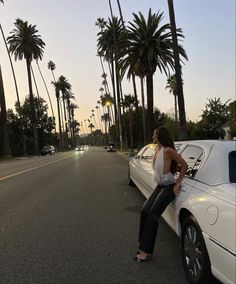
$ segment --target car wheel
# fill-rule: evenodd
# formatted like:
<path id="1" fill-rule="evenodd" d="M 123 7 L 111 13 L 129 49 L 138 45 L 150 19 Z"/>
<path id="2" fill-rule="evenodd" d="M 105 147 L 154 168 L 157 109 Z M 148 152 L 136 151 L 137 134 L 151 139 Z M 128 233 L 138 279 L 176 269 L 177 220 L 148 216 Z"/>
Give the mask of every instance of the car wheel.
<path id="1" fill-rule="evenodd" d="M 133 181 L 130 176 L 130 169 L 128 169 L 128 183 L 130 186 L 134 186 L 135 185 Z"/>
<path id="2" fill-rule="evenodd" d="M 194 217 L 190 215 L 184 222 L 182 226 L 181 239 L 181 255 L 185 273 L 190 283 L 198 284 L 205 283 L 211 283 L 212 279 L 211 268 L 209 257 L 201 230 Z"/>

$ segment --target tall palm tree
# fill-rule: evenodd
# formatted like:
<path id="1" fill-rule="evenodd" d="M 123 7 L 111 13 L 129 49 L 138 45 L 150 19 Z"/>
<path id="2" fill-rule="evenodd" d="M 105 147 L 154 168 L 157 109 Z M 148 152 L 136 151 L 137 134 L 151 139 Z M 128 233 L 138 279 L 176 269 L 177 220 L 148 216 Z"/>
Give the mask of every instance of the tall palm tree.
<path id="1" fill-rule="evenodd" d="M 48 64 L 48 69 L 51 70 L 54 81 L 55 82 L 56 81 L 55 78 L 54 71 L 56 68 L 56 66 L 54 62 L 53 61 L 49 61 Z"/>
<path id="2" fill-rule="evenodd" d="M 34 149 L 37 154 L 39 151 L 38 137 L 36 125 L 37 121 L 36 120 L 36 115 L 34 105 L 34 101 L 32 88 L 31 67 L 31 63 L 33 59 L 37 60 L 40 59 L 41 61 L 43 55 L 43 51 L 45 44 L 42 40 L 40 35 L 37 34 L 38 32 L 35 25 L 31 25 L 26 21 L 20 19 L 16 19 L 15 24 L 14 22 L 15 28 L 10 34 L 12 34 L 7 39 L 9 46 L 9 50 L 11 54 L 14 54 L 15 60 L 19 59 L 20 60 L 25 59 L 27 68 L 28 80 L 29 89 L 30 103 L 32 119 L 32 128 L 34 140 Z"/>
<path id="3" fill-rule="evenodd" d="M 168 24 L 161 26 L 161 22 L 163 18 L 163 13 L 152 13 L 150 8 L 147 20 L 146 20 L 141 12 L 138 14 L 133 13 L 134 18 L 133 22 L 129 22 L 129 26 L 127 27 L 127 31 L 122 43 L 129 47 L 128 49 L 119 49 L 123 52 L 124 60 L 123 58 L 121 64 L 127 68 L 130 68 L 130 72 L 134 70 L 140 76 L 146 78 L 146 85 L 148 116 L 148 122 L 147 126 L 148 137 L 151 137 L 154 128 L 153 121 L 153 76 L 157 68 L 162 72 L 164 72 L 167 76 L 170 72 L 170 69 L 174 69 L 172 42 L 172 38 L 170 30 L 170 25 Z M 188 59 L 184 49 L 180 46 L 178 46 L 179 51 L 183 58 Z M 177 37 L 183 37 L 181 30 L 177 29 Z"/>
<path id="4" fill-rule="evenodd" d="M 55 93 L 57 101 L 57 108 L 59 124 L 59 129 L 60 141 L 59 143 L 60 151 L 64 148 L 64 144 L 62 134 L 61 118 L 60 107 L 60 93 L 61 83 L 58 81 L 54 82 L 52 82 L 53 85 L 55 89 Z"/>
<path id="5" fill-rule="evenodd" d="M 174 60 L 177 88 L 177 92 L 179 111 L 179 118 L 180 134 L 180 138 L 182 139 L 186 139 L 187 137 L 187 132 L 186 117 L 184 99 L 183 89 L 182 78 L 182 74 L 180 62 L 180 52 L 178 42 L 178 34 L 176 29 L 175 16 L 174 9 L 173 0 L 168 0 L 169 13 L 171 28 L 172 37 L 173 45 L 172 44 L 174 55 Z"/>
<path id="6" fill-rule="evenodd" d="M 110 118 L 109 114 L 108 113 L 104 113 L 101 118 L 102 120 L 103 122 L 104 120 L 105 126 L 105 139 L 106 137 L 105 142 L 106 146 L 108 143 L 108 136 L 107 138 L 108 134 L 107 127 L 107 122 L 109 122 Z"/>
<path id="7" fill-rule="evenodd" d="M 58 80 L 60 83 L 60 89 L 62 93 L 62 99 L 64 114 L 65 129 L 66 139 L 66 144 L 68 144 L 68 126 L 67 122 L 66 107 L 66 92 L 70 91 L 71 89 L 71 84 L 69 83 L 67 78 L 63 76 L 60 76 Z"/>
<path id="8" fill-rule="evenodd" d="M 75 132 L 77 124 L 75 122 L 76 120 L 74 119 L 75 115 L 75 113 L 74 113 L 77 108 L 78 110 L 78 106 L 75 104 L 70 102 L 68 106 L 68 108 L 70 115 L 71 119 L 70 120 L 70 125 L 72 137 L 72 145 L 75 146 L 74 144 L 75 142 Z"/>
<path id="9" fill-rule="evenodd" d="M 54 112 L 52 104 L 51 97 L 49 93 L 49 90 L 48 90 L 46 82 L 42 73 L 41 69 L 39 65 L 38 60 L 36 60 L 36 63 L 41 77 L 45 87 L 48 97 L 50 105 L 52 115 L 54 120 L 55 120 Z"/>
<path id="10" fill-rule="evenodd" d="M 138 132 L 139 124 L 138 126 L 139 122 L 138 107 L 138 106 L 137 88 L 136 87 L 135 74 L 133 71 L 131 75 L 132 78 L 133 88 L 135 100 L 136 116 L 135 120 L 136 119 L 138 123 L 137 124 L 137 131 L 139 135 L 138 136 L 138 141 L 139 139 L 138 143 L 139 141 L 140 143 L 141 137 L 139 133 L 141 132 L 139 130 Z M 120 2 L 121 1 L 117 0 L 117 3 L 119 11 L 120 16 L 122 23 L 123 29 L 126 30 L 126 28 L 123 16 L 121 7 Z M 145 139 L 144 139 L 145 141 L 147 140 Z M 145 136 L 145 131 L 144 134 Z"/>
<path id="11" fill-rule="evenodd" d="M 132 153 L 133 151 L 133 108 L 135 105 L 136 100 L 135 96 L 129 95 L 125 95 L 123 101 L 122 99 L 122 104 L 124 108 L 128 109 L 129 126 L 130 142 L 130 147 Z"/>
<path id="12" fill-rule="evenodd" d="M 99 52 L 104 55 L 105 60 L 110 64 L 112 86 L 113 88 L 113 95 L 115 107 L 115 111 L 117 109 L 117 118 L 119 129 L 120 147 L 122 151 L 122 145 L 123 141 L 122 134 L 121 113 L 120 98 L 120 89 L 121 84 L 120 83 L 120 76 L 118 68 L 118 49 L 116 44 L 124 31 L 121 21 L 117 17 L 113 17 L 112 13 L 112 17 L 108 19 L 108 22 L 104 30 L 99 32 L 97 41 L 98 51 Z M 115 88 L 116 85 L 116 90 Z M 116 106 L 117 103 L 117 107 Z"/>
<path id="13" fill-rule="evenodd" d="M 167 82 L 166 89 L 169 89 L 169 93 L 172 93 L 174 96 L 174 102 L 175 116 L 175 120 L 177 123 L 177 88 L 176 77 L 175 75 L 171 75 L 171 76 L 167 78 Z"/>
<path id="14" fill-rule="evenodd" d="M 3 81 L 2 77 L 1 66 L 0 67 L 0 125 L 2 129 L 3 139 L 3 156 L 6 157 L 10 157 L 12 156 L 11 152 L 9 136 L 8 132 L 7 121 L 7 115 L 6 108 L 5 97 Z"/>
<path id="15" fill-rule="evenodd" d="M 70 91 L 66 91 L 64 95 L 65 96 L 66 108 L 68 112 L 67 113 L 68 122 L 69 126 L 70 136 L 73 140 L 73 134 L 72 123 L 73 119 L 72 121 L 72 115 L 70 106 L 71 104 L 71 100 L 75 100 L 75 98 L 74 94 Z"/>

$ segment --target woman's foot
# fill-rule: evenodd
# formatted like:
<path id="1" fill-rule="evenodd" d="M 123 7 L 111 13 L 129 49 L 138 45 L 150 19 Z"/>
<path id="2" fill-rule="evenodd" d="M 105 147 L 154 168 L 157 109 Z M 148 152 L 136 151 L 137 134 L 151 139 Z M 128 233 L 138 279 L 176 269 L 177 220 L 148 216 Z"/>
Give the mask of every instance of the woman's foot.
<path id="1" fill-rule="evenodd" d="M 137 252 L 137 256 L 133 259 L 136 260 L 139 262 L 148 261 L 146 260 L 151 260 L 152 256 L 151 254 L 147 254 L 146 252 L 138 250 L 140 251 Z"/>

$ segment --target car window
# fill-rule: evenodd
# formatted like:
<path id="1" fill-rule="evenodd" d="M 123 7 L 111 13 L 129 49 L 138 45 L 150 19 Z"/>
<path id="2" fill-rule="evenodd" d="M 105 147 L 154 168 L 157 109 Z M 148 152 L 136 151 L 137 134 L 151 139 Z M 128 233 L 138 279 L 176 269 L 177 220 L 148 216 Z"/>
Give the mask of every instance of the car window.
<path id="1" fill-rule="evenodd" d="M 182 144 L 178 143 L 175 143 L 175 148 L 178 153 Z"/>
<path id="2" fill-rule="evenodd" d="M 146 149 L 144 153 L 142 153 L 142 160 L 143 158 L 146 162 L 150 162 L 150 163 L 152 162 L 155 151 L 155 145 L 149 145 Z"/>
<path id="3" fill-rule="evenodd" d="M 184 149 L 181 153 L 182 158 L 186 161 L 188 165 L 188 169 L 186 173 L 186 175 L 190 177 L 194 177 L 199 168 L 200 165 L 203 158 L 203 149 L 197 146 L 190 145 L 185 148 Z"/>
<path id="4" fill-rule="evenodd" d="M 229 153 L 229 179 L 231 183 L 236 183 L 236 151 L 233 151 Z"/>
<path id="5" fill-rule="evenodd" d="M 147 148 L 149 146 L 146 146 L 144 147 L 138 152 L 136 156 L 137 158 L 141 158 L 143 154 Z"/>

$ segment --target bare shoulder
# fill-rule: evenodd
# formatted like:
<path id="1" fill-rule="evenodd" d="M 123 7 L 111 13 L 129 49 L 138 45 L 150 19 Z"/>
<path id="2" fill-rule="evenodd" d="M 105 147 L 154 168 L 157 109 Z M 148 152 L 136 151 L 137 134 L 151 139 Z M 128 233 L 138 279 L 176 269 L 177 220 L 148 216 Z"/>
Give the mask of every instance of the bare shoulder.
<path id="1" fill-rule="evenodd" d="M 182 159 L 181 155 L 178 154 L 176 150 L 170 147 L 166 147 L 165 149 L 165 153 L 167 157 L 167 158 L 175 160 L 178 162 L 180 162 Z"/>
<path id="2" fill-rule="evenodd" d="M 165 147 L 165 151 L 164 149 L 165 153 L 166 154 L 171 157 L 171 156 L 176 155 L 178 155 L 176 150 L 170 147 Z"/>

